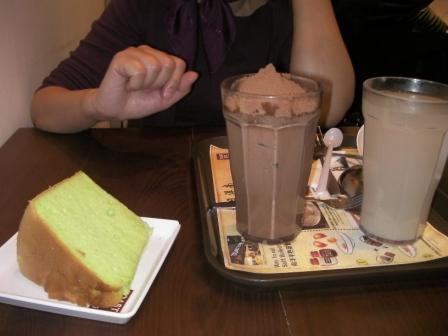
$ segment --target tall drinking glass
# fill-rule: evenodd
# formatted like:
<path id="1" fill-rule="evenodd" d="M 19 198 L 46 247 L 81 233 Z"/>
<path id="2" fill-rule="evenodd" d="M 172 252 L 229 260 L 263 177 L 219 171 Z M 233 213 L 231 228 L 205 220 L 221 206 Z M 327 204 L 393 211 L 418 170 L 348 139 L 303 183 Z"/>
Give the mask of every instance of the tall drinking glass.
<path id="1" fill-rule="evenodd" d="M 267 95 L 251 94 L 239 91 L 238 81 L 248 75 L 242 75 L 226 79 L 221 86 L 224 114 L 226 122 L 232 178 L 234 183 L 236 204 L 236 228 L 246 239 L 271 243 L 293 240 L 299 232 L 304 209 L 304 198 L 312 161 L 316 128 L 320 110 L 320 87 L 317 82 L 310 79 L 291 76 L 291 79 L 299 83 L 307 91 L 299 95 Z"/>
<path id="2" fill-rule="evenodd" d="M 363 174 L 364 184 L 364 197 L 361 216 L 361 228 L 367 235 L 382 241 L 397 244 L 413 243 L 420 238 L 425 228 L 432 200 L 441 177 L 448 154 L 448 86 L 441 83 L 417 79 L 394 77 L 380 77 L 368 79 L 364 82 L 362 108 L 365 121 Z"/>

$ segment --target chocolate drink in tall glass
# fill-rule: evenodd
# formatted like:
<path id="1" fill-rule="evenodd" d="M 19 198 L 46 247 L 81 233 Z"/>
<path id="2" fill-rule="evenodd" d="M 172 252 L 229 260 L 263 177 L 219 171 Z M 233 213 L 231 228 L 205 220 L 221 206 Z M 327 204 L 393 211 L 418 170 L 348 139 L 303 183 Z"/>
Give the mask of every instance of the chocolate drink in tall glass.
<path id="1" fill-rule="evenodd" d="M 273 244 L 294 239 L 300 231 L 300 226 L 304 211 L 304 199 L 312 161 L 316 128 L 320 113 L 321 92 L 319 84 L 313 80 L 286 74 L 278 73 L 271 64 L 254 74 L 247 74 L 228 78 L 221 85 L 223 108 L 226 124 L 230 156 L 231 173 L 235 189 L 237 230 L 247 239 Z"/>

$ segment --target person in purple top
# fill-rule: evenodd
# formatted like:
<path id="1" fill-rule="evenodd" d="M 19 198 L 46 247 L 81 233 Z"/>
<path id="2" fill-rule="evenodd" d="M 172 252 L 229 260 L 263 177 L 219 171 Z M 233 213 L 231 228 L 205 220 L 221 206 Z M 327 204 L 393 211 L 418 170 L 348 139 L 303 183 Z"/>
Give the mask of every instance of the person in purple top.
<path id="1" fill-rule="evenodd" d="M 279 71 L 313 77 L 321 82 L 323 89 L 323 105 L 321 123 L 324 127 L 337 125 L 353 101 L 354 87 L 354 72 L 334 15 L 331 0 L 158 0 L 112 0 L 90 31 L 75 50 L 53 70 L 33 96 L 31 115 L 35 126 L 46 131 L 65 133 L 82 131 L 101 121 L 128 120 L 130 126 L 141 125 L 176 126 L 225 125 L 222 114 L 219 86 L 222 80 L 232 75 L 254 72 L 272 62 Z"/>

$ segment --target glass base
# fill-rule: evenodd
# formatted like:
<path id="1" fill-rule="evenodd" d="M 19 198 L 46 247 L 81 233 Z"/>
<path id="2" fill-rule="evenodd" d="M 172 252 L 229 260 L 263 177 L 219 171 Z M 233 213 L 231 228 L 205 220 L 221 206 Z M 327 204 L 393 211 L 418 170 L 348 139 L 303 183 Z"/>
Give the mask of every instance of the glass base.
<path id="1" fill-rule="evenodd" d="M 371 233 L 364 228 L 360 224 L 360 229 L 367 237 L 382 243 L 393 245 L 407 245 L 415 243 L 420 237 L 416 237 L 415 239 L 411 240 L 393 240 L 377 236 Z"/>
<path id="2" fill-rule="evenodd" d="M 248 234 L 246 233 L 248 232 L 241 232 L 239 229 L 238 231 L 244 238 L 246 240 L 262 243 L 272 245 L 283 243 L 286 243 L 291 241 L 294 240 L 301 231 L 302 230 L 296 230 L 298 231 L 294 233 L 285 237 L 276 238 L 272 239 L 268 239 L 260 237 L 252 236 Z"/>

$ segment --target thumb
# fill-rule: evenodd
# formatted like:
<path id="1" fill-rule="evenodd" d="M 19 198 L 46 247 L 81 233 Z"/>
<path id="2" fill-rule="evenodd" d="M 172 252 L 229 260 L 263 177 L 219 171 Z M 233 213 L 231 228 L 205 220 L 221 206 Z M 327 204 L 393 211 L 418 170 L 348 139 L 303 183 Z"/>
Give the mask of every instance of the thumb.
<path id="1" fill-rule="evenodd" d="M 178 87 L 178 91 L 183 94 L 183 96 L 190 92 L 193 84 L 198 78 L 199 76 L 197 72 L 193 71 L 189 71 L 185 73 L 184 73 L 181 79 Z"/>
<path id="2" fill-rule="evenodd" d="M 179 84 L 176 90 L 170 98 L 165 100 L 166 104 L 170 105 L 174 104 L 188 94 L 191 90 L 193 84 L 197 79 L 199 75 L 195 72 L 193 71 L 189 71 L 185 73 L 184 73 L 181 78 L 179 82 Z"/>

